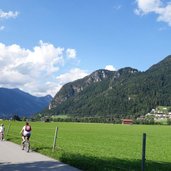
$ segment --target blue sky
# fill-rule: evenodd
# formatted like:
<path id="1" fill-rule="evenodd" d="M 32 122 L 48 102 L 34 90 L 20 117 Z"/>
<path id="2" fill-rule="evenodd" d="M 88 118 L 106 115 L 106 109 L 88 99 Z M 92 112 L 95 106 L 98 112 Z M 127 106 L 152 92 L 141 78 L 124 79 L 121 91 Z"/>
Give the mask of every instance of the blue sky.
<path id="1" fill-rule="evenodd" d="M 0 86 L 10 88 L 19 88 L 32 94 L 40 96 L 48 94 L 55 95 L 58 90 L 66 83 L 83 77 L 98 69 L 102 69 L 117 70 L 124 67 L 132 67 L 144 71 L 154 64 L 158 62 L 171 53 L 171 47 L 169 42 L 171 39 L 171 1 L 161 0 L 43 0 L 39 1 L 31 0 L 0 0 L 0 70 L 1 74 L 0 81 Z"/>

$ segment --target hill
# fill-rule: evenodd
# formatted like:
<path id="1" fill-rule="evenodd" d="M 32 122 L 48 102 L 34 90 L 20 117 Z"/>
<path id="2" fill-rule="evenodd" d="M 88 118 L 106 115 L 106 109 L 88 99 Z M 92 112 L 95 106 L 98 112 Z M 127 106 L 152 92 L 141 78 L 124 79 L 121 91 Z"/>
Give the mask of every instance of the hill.
<path id="1" fill-rule="evenodd" d="M 42 111 L 45 107 L 46 109 L 52 99 L 52 97 L 48 95 L 48 96 L 43 97 L 39 97 L 33 96 L 29 94 L 18 89 L 14 89 L 0 88 L 0 100 L 1 98 L 0 107 L 0 115 L 1 117 L 5 117 L 16 114 L 16 115 L 23 116 L 31 116 L 29 115 Z"/>
<path id="2" fill-rule="evenodd" d="M 67 84 L 63 86 L 59 92 L 55 96 L 50 104 L 50 110 L 47 111 L 47 113 L 52 114 L 64 114 L 82 116 L 107 116 L 114 115 L 119 117 L 123 115 L 136 116 L 143 115 L 150 111 L 152 108 L 156 108 L 156 106 L 171 106 L 171 56 L 168 56 L 160 62 L 152 66 L 145 72 L 141 72 L 136 69 L 128 67 L 115 71 L 102 70 L 98 70 L 86 77 Z"/>

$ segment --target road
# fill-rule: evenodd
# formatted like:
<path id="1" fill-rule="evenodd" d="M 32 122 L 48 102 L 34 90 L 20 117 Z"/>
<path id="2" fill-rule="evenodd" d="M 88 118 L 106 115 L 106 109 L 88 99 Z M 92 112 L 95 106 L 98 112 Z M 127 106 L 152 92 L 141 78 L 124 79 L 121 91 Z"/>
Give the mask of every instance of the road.
<path id="1" fill-rule="evenodd" d="M 25 151 L 21 150 L 21 146 L 18 145 L 8 141 L 0 141 L 0 171 L 79 171 L 79 170 L 66 164 L 62 163 L 58 161 L 48 157 L 32 151 L 28 153 Z"/>

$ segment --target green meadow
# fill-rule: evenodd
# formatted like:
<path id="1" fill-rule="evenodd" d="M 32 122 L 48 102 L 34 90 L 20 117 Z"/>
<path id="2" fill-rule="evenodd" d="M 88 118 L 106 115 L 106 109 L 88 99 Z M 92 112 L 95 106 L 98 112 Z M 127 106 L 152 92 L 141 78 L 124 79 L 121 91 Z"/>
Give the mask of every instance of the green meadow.
<path id="1" fill-rule="evenodd" d="M 142 145 L 142 136 L 145 132 L 147 136 L 146 147 L 146 156 L 145 171 L 171 171 L 171 126 L 147 125 L 127 125 L 113 124 L 74 123 L 52 122 L 54 123 L 32 122 L 31 124 L 32 128 L 31 145 L 31 149 L 35 151 L 39 152 L 64 162 L 83 170 L 92 171 L 119 171 L 141 171 Z M 6 139 L 14 142 L 20 144 L 21 142 L 20 131 L 25 122 L 12 122 L 6 121 L 5 123 L 6 129 L 6 134 L 8 129 L 9 130 Z M 58 133 L 57 137 L 56 148 L 54 152 L 52 152 L 55 130 L 56 127 L 58 127 Z M 9 129 L 9 123 L 11 125 Z"/>

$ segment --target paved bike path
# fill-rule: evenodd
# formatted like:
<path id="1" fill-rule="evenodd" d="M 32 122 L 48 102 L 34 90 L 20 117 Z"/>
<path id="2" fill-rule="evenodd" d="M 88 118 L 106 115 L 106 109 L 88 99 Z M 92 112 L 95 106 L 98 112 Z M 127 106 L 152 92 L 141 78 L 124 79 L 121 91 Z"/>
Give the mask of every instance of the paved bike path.
<path id="1" fill-rule="evenodd" d="M 8 141 L 0 141 L 0 171 L 44 171 L 78 171 L 80 170 L 73 167 L 58 161 L 48 157 L 32 151 L 28 153 L 25 151 L 21 150 L 21 146 L 18 145 Z"/>

